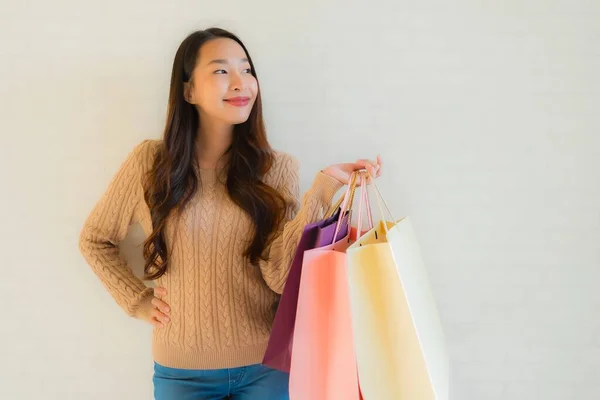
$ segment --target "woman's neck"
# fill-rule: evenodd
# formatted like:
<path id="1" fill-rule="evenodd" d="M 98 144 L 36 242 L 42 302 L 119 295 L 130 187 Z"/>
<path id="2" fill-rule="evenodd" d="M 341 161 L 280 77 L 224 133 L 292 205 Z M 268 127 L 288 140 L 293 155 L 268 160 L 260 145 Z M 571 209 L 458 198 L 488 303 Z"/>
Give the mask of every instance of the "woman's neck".
<path id="1" fill-rule="evenodd" d="M 214 120 L 211 122 L 209 118 L 203 118 L 202 120 L 207 122 L 202 123 L 198 132 L 197 141 L 197 155 L 200 169 L 214 169 L 222 166 L 228 161 L 224 158 L 220 159 L 231 145 L 233 138 L 233 125 L 225 124 Z"/>

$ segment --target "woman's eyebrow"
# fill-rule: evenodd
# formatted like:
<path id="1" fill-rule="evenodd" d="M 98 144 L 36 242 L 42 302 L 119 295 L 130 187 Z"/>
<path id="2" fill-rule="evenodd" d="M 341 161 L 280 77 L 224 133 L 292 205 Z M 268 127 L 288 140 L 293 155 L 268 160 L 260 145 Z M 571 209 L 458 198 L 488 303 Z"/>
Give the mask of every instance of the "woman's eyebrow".
<path id="1" fill-rule="evenodd" d="M 228 61 L 224 59 L 216 59 L 209 62 L 208 65 L 215 64 L 228 64 Z M 240 63 L 246 63 L 250 61 L 246 58 L 242 58 L 240 61 Z"/>

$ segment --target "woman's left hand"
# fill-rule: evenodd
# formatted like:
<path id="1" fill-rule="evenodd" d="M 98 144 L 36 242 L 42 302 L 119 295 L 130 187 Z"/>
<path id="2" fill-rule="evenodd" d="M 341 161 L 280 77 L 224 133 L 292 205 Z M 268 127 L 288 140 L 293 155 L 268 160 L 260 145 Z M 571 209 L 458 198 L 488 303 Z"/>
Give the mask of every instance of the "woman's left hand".
<path id="1" fill-rule="evenodd" d="M 367 169 L 370 174 L 373 178 L 378 178 L 381 174 L 382 161 L 380 156 L 378 154 L 376 161 L 365 159 L 360 159 L 353 163 L 344 163 L 331 165 L 321 171 L 322 172 L 337 179 L 344 184 L 348 185 L 352 172 L 363 169 Z M 370 178 L 367 182 L 370 183 Z"/>

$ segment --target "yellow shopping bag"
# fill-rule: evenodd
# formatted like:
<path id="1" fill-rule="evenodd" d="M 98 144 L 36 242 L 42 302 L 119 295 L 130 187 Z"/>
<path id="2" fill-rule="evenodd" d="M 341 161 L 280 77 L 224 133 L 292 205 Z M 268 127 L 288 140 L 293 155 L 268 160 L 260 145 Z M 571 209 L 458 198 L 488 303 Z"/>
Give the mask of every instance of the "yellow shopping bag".
<path id="1" fill-rule="evenodd" d="M 416 238 L 408 216 L 396 221 L 392 216 L 392 221 L 381 221 L 347 249 L 347 257 L 353 329 L 360 386 L 364 400 L 392 399 L 397 400 L 448 400 L 449 365 L 442 328 Z M 377 200 L 381 210 L 381 200 L 386 204 L 372 178 L 371 182 L 377 190 Z"/>

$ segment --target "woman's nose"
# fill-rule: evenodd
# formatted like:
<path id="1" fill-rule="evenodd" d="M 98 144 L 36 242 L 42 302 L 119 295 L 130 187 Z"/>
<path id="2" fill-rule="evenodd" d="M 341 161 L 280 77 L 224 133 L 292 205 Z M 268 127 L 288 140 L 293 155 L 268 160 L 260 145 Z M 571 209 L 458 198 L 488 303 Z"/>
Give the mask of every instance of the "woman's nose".
<path id="1" fill-rule="evenodd" d="M 230 90 L 238 91 L 241 91 L 243 88 L 243 80 L 239 74 L 236 73 L 232 74 L 231 73 Z"/>

